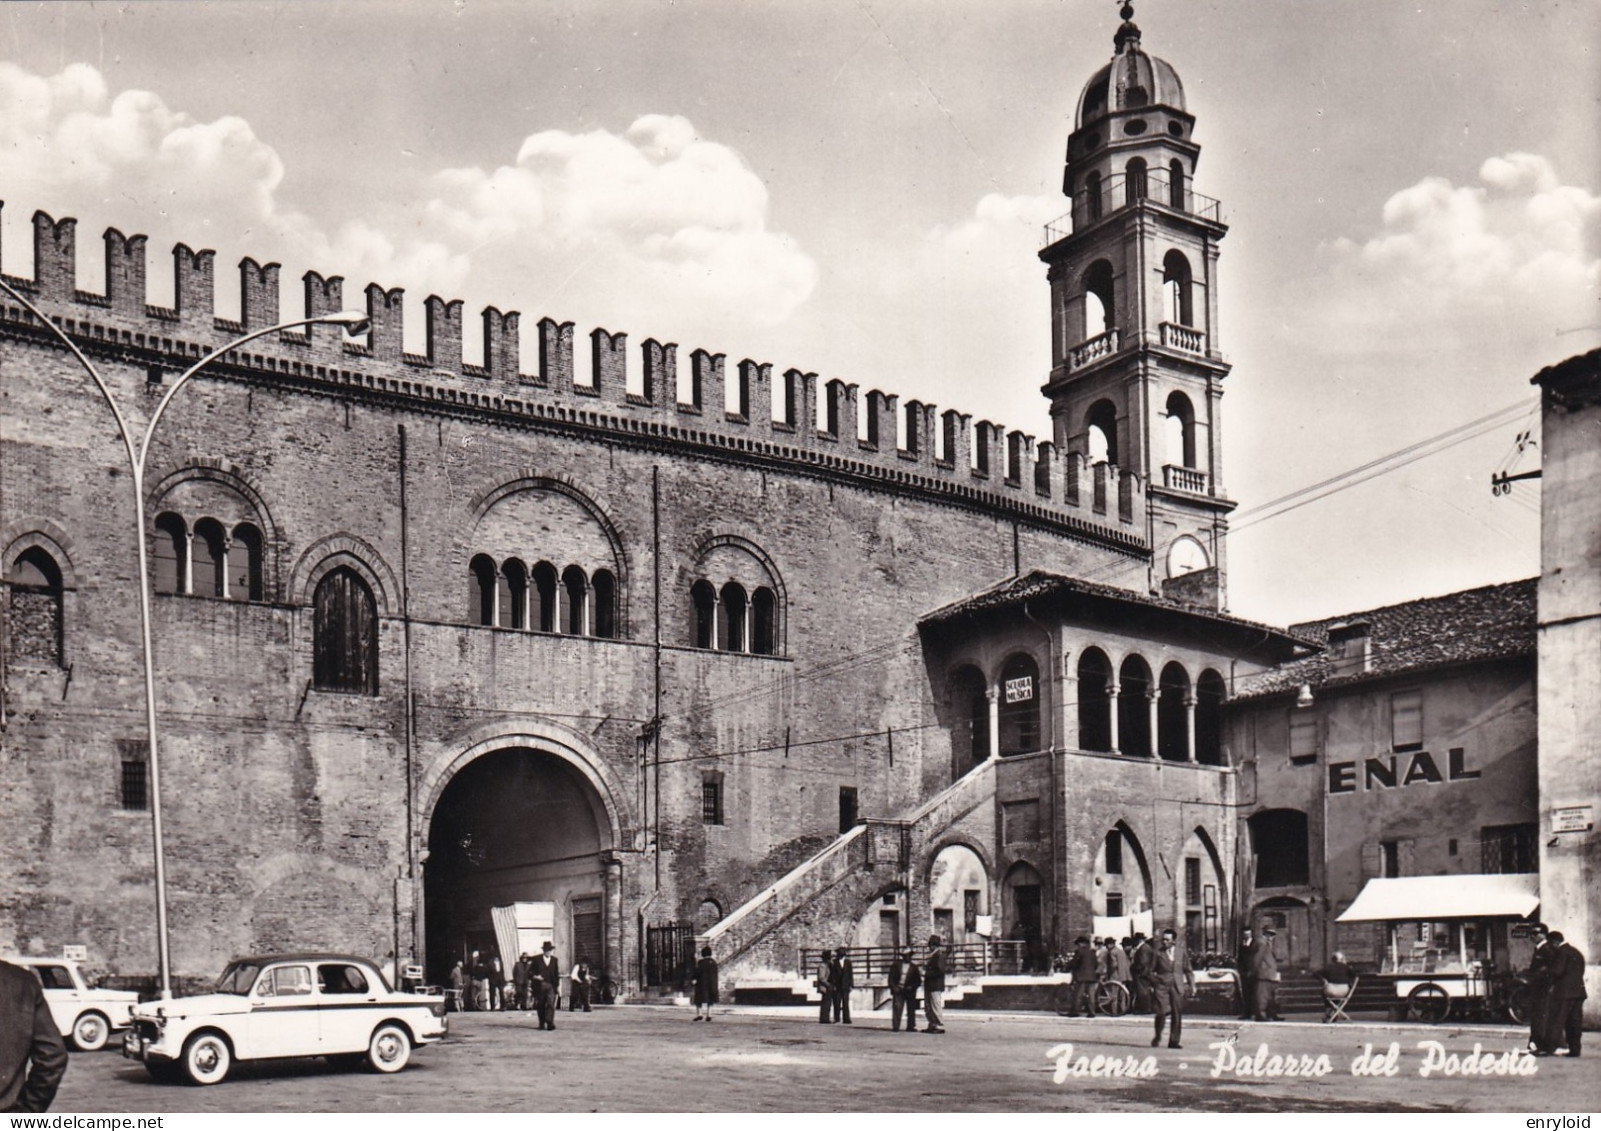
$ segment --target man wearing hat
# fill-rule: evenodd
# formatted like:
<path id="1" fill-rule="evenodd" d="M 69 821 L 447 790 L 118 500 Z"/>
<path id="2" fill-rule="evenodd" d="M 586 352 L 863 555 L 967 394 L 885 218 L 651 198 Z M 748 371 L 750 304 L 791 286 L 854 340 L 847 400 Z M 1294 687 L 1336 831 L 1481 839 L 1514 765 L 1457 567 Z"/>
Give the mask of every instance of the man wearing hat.
<path id="1" fill-rule="evenodd" d="M 542 955 L 533 960 L 529 971 L 530 987 L 533 991 L 541 1030 L 553 1030 L 560 970 L 553 943 L 548 940 L 542 944 Z"/>
<path id="2" fill-rule="evenodd" d="M 916 1032 L 917 1002 L 922 981 L 921 971 L 916 963 L 912 950 L 908 947 L 900 952 L 889 971 L 889 982 L 892 998 L 892 1030 L 899 1031 L 904 1012 L 907 1032 Z"/>
<path id="3" fill-rule="evenodd" d="M 1281 978 L 1274 949 L 1275 930 L 1269 926 L 1262 931 L 1263 938 L 1257 948 L 1253 964 L 1254 990 L 1254 1021 L 1284 1021 L 1277 1008 L 1277 991 Z"/>
<path id="4" fill-rule="evenodd" d="M 946 962 L 940 935 L 934 934 L 929 937 L 928 944 L 929 953 L 926 961 L 923 980 L 926 1033 L 944 1033 L 943 1022 L 943 1002 L 946 980 Z"/>

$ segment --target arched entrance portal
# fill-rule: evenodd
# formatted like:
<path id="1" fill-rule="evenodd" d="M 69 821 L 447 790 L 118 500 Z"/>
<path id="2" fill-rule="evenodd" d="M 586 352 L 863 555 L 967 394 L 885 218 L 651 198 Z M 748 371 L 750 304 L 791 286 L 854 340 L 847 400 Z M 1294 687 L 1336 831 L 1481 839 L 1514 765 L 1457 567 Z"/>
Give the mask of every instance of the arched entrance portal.
<path id="1" fill-rule="evenodd" d="M 603 850 L 609 847 L 609 826 L 601 799 L 583 775 L 562 757 L 535 749 L 516 747 L 492 751 L 466 765 L 448 782 L 432 813 L 424 874 L 425 914 L 429 981 L 443 985 L 452 964 L 478 950 L 487 955 L 497 954 L 490 908 L 521 902 L 554 903 L 554 942 L 564 970 L 582 956 L 598 969 L 605 967 L 606 909 Z"/>

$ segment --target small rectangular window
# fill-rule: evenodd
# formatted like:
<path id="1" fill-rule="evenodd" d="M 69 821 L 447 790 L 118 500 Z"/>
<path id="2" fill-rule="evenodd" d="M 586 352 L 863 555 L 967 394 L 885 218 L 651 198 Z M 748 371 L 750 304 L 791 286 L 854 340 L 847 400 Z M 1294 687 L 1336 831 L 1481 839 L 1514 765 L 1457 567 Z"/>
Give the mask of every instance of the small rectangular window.
<path id="1" fill-rule="evenodd" d="M 1381 877 L 1388 878 L 1400 877 L 1400 857 L 1398 841 L 1391 840 L 1380 842 L 1382 866 Z"/>
<path id="2" fill-rule="evenodd" d="M 1201 862 L 1199 858 L 1187 857 L 1184 862 L 1185 866 L 1185 879 L 1186 903 L 1193 906 L 1201 904 Z"/>
<path id="3" fill-rule="evenodd" d="M 1535 873 L 1539 871 L 1539 860 L 1537 848 L 1537 826 L 1532 823 L 1483 827 L 1480 834 L 1481 852 L 1481 871 L 1486 874 Z"/>
<path id="4" fill-rule="evenodd" d="M 1315 763 L 1318 757 L 1318 716 L 1297 708 L 1290 716 L 1289 729 L 1289 758 L 1292 765 L 1303 765 Z"/>
<path id="5" fill-rule="evenodd" d="M 1108 893 L 1106 897 L 1106 915 L 1110 918 L 1118 918 L 1124 914 L 1123 896 L 1119 893 Z"/>
<path id="6" fill-rule="evenodd" d="M 1122 874 L 1122 846 L 1120 831 L 1114 830 L 1107 833 L 1105 840 L 1105 870 L 1108 874 L 1117 875 Z"/>
<path id="7" fill-rule="evenodd" d="M 858 790 L 854 787 L 841 787 L 839 791 L 839 832 L 843 835 L 855 827 L 858 822 Z"/>
<path id="8" fill-rule="evenodd" d="M 1421 692 L 1413 691 L 1394 694 L 1391 698 L 1392 750 L 1399 752 L 1420 751 L 1424 744 Z"/>
<path id="9" fill-rule="evenodd" d="M 972 889 L 966 889 L 963 894 L 964 930 L 970 934 L 977 930 L 977 922 L 979 911 L 979 891 Z"/>
<path id="10" fill-rule="evenodd" d="M 148 766 L 145 761 L 122 761 L 119 794 L 119 804 L 123 810 L 143 811 L 148 809 L 147 773 Z"/>
<path id="11" fill-rule="evenodd" d="M 703 824 L 712 825 L 720 825 L 724 824 L 723 803 L 723 785 L 720 779 L 707 778 L 702 782 L 702 816 Z"/>

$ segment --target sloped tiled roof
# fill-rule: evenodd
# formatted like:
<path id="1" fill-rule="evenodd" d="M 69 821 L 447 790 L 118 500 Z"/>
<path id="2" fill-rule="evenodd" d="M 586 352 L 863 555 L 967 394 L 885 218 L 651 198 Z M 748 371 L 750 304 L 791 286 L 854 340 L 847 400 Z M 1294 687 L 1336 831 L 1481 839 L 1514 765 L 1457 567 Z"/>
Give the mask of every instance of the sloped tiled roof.
<path id="1" fill-rule="evenodd" d="M 1036 570 L 925 614 L 920 625 L 937 625 L 984 612 L 1019 606 L 1031 601 L 1040 604 L 1077 598 L 1113 603 L 1243 631 L 1259 638 L 1261 644 L 1285 654 L 1300 648 L 1318 646 L 1313 642 L 1293 632 L 1180 601 L 1141 593 L 1045 571 Z"/>
<path id="2" fill-rule="evenodd" d="M 1326 653 L 1296 661 L 1244 680 L 1235 700 L 1254 698 L 1297 690 L 1303 682 L 1316 689 L 1333 688 L 1381 678 L 1468 663 L 1529 656 L 1536 653 L 1536 578 L 1519 581 L 1487 586 L 1292 626 L 1290 633 L 1326 645 L 1331 626 L 1361 622 L 1369 626 L 1369 659 L 1367 669 L 1335 674 L 1337 660 Z"/>

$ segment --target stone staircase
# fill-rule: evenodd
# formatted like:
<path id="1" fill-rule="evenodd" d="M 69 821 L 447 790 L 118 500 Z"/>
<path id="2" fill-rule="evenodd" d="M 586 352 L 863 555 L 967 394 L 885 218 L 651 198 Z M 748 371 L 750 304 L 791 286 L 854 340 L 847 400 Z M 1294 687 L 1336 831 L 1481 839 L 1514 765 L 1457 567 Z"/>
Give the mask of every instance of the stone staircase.
<path id="1" fill-rule="evenodd" d="M 712 946 L 727 984 L 747 990 L 772 990 L 776 996 L 804 994 L 815 1003 L 816 994 L 805 971 L 799 971 L 799 948 L 838 936 L 845 925 L 853 926 L 866 902 L 895 886 L 910 889 L 911 872 L 928 844 L 969 815 L 985 816 L 993 809 L 995 766 L 987 761 L 903 816 L 892 819 L 867 819 L 746 901 L 712 927 L 696 944 Z"/>

